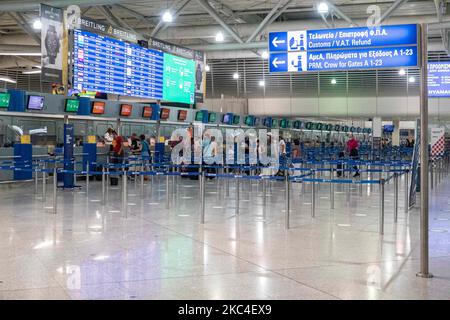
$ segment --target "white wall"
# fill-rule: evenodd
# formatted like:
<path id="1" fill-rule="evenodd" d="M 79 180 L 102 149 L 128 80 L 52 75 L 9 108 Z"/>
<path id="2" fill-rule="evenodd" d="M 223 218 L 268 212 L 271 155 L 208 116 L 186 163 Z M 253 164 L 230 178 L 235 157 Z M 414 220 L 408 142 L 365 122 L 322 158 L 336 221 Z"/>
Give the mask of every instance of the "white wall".
<path id="1" fill-rule="evenodd" d="M 248 113 L 254 115 L 271 115 L 304 117 L 308 116 L 347 117 L 371 117 L 378 116 L 386 118 L 397 118 L 401 119 L 418 117 L 420 112 L 419 97 L 417 96 L 404 97 L 394 96 L 381 96 L 377 97 L 331 97 L 309 98 L 256 98 L 248 99 Z M 434 98 L 429 100 L 429 116 L 450 117 L 450 98 Z"/>

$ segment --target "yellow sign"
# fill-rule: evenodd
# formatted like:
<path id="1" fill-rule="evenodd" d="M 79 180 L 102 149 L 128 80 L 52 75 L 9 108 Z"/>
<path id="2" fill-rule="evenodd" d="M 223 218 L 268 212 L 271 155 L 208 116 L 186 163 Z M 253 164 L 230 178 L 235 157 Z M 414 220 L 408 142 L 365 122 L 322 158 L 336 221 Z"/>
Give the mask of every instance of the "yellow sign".
<path id="1" fill-rule="evenodd" d="M 87 139 L 89 144 L 94 144 L 98 141 L 96 141 L 96 136 L 91 136 L 93 135 L 87 137 Z"/>
<path id="2" fill-rule="evenodd" d="M 159 140 L 160 143 L 164 143 L 165 142 L 165 138 L 164 137 L 160 137 Z"/>
<path id="3" fill-rule="evenodd" d="M 21 144 L 31 144 L 31 136 L 29 135 L 22 135 L 21 138 Z"/>

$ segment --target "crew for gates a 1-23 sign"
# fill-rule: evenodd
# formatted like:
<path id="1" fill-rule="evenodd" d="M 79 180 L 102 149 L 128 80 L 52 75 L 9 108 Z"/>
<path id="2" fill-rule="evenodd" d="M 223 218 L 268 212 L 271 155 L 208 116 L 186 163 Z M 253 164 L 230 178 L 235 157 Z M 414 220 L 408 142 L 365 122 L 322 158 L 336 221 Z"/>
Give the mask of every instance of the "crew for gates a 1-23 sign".
<path id="1" fill-rule="evenodd" d="M 386 68 L 405 67 L 413 67 L 418 66 L 417 25 L 413 24 L 402 25 L 383 26 L 371 29 L 365 27 L 316 30 L 309 30 L 282 32 L 273 32 L 269 34 L 269 49 L 270 53 L 269 64 L 269 72 L 292 72 L 315 71 Z"/>

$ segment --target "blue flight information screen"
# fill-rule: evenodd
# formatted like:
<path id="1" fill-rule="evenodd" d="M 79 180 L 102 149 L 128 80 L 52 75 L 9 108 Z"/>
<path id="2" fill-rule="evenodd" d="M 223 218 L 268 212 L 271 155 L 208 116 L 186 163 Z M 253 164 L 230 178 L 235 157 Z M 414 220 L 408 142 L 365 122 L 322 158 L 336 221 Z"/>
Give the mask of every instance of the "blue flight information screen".
<path id="1" fill-rule="evenodd" d="M 119 40 L 80 30 L 74 30 L 74 65 L 73 70 L 74 76 L 73 87 L 79 90 L 96 91 L 121 95 L 143 97 L 153 99 L 163 99 L 163 85 L 164 53 L 125 42 Z"/>
<path id="2" fill-rule="evenodd" d="M 445 62 L 428 62 L 428 93 L 429 97 L 450 97 L 450 62 L 449 61 Z"/>
<path id="3" fill-rule="evenodd" d="M 269 33 L 269 49 L 270 53 L 269 64 L 269 72 L 293 72 L 339 70 L 388 68 L 405 67 L 413 67 L 418 65 L 418 50 L 417 46 L 418 30 L 415 24 L 394 25 L 371 28 L 364 27 L 315 30 L 309 30 L 278 32 Z"/>

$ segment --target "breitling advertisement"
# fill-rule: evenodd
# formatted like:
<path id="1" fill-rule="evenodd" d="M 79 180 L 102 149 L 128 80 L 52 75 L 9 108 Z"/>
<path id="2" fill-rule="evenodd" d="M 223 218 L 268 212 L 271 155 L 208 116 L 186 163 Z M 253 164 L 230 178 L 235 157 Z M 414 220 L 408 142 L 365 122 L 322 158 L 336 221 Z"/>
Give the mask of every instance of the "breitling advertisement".
<path id="1" fill-rule="evenodd" d="M 40 10 L 41 14 L 41 22 L 42 26 L 41 31 L 41 49 L 42 55 L 41 60 L 42 68 L 41 79 L 43 82 L 62 83 L 63 56 L 62 52 L 63 44 L 62 42 L 63 38 L 63 10 L 61 9 L 41 4 Z"/>
<path id="2" fill-rule="evenodd" d="M 197 51 L 195 55 L 196 68 L 195 77 L 195 102 L 198 103 L 202 103 L 204 102 L 204 98 L 206 91 L 206 73 L 205 66 L 206 66 L 204 54 L 200 52 Z"/>

